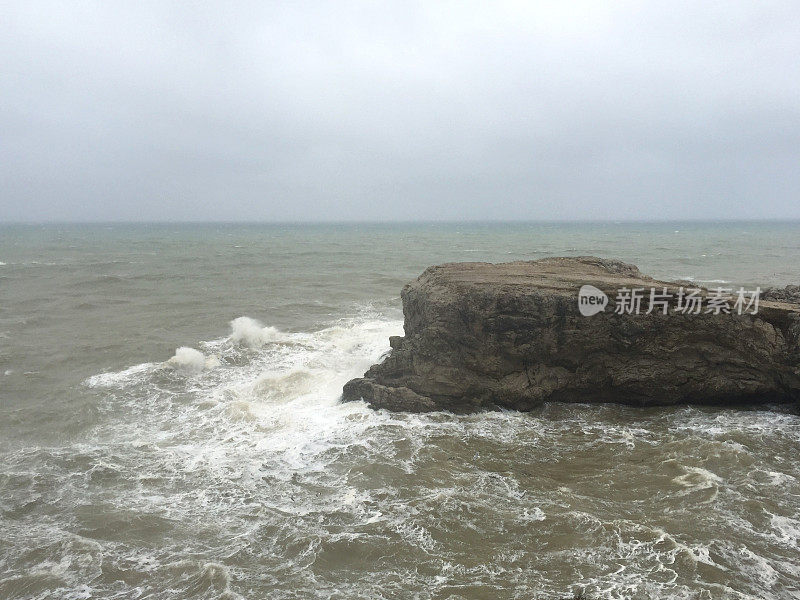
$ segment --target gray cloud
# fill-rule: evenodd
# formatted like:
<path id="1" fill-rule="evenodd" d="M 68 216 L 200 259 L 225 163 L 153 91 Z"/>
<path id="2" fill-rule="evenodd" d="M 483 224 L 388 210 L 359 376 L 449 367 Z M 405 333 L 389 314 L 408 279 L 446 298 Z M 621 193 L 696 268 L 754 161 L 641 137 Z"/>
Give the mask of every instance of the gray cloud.
<path id="1" fill-rule="evenodd" d="M 276 3 L 200 4 L 156 2 L 20 3 L 0 7 L 0 220 L 150 220 L 509 219 L 800 218 L 800 6 L 795 2 L 605 3 Z"/>

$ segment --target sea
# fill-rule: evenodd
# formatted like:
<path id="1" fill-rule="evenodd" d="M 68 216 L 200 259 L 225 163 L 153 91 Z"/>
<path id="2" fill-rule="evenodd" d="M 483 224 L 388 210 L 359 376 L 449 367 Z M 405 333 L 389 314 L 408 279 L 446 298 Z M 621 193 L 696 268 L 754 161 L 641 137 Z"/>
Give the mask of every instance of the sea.
<path id="1" fill-rule="evenodd" d="M 0 224 L 0 599 L 448 599 L 800 599 L 800 416 L 793 406 L 637 408 L 612 404 L 545 404 L 530 412 L 404 414 L 371 410 L 364 402 L 340 403 L 341 386 L 387 354 L 389 336 L 403 334 L 401 288 L 432 264 L 455 261 L 503 262 L 556 256 L 595 255 L 635 263 L 645 274 L 712 287 L 782 286 L 800 283 L 800 222 L 202 224 Z"/>

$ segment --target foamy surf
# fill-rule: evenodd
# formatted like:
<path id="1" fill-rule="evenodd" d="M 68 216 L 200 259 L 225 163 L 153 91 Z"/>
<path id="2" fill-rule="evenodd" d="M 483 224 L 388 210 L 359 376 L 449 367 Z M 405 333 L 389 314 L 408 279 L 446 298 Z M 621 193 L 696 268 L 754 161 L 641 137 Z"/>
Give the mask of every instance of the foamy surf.
<path id="1" fill-rule="evenodd" d="M 767 411 L 714 413 L 697 408 L 666 409 L 658 414 L 611 406 L 551 405 L 529 414 L 506 411 L 469 415 L 392 413 L 369 410 L 363 402 L 339 403 L 342 384 L 363 372 L 388 351 L 388 336 L 402 333 L 402 322 L 368 312 L 312 331 L 284 331 L 244 316 L 232 321 L 227 335 L 177 350 L 173 357 L 91 377 L 85 383 L 106 396 L 104 410 L 121 416 L 93 433 L 92 444 L 61 451 L 44 449 L 38 459 L 44 466 L 69 461 L 73 468 L 89 473 L 85 484 L 64 473 L 55 488 L 73 486 L 70 497 L 90 496 L 75 507 L 81 530 L 104 538 L 93 556 L 137 579 L 191 597 L 249 597 L 253 588 L 286 598 L 371 597 L 428 589 L 428 598 L 487 594 L 499 580 L 522 597 L 561 597 L 584 589 L 590 598 L 693 598 L 700 578 L 709 597 L 770 598 L 771 589 L 787 590 L 798 573 L 796 519 L 775 513 L 754 515 L 744 509 L 743 493 L 785 503 L 800 490 L 795 472 L 787 473 L 752 448 L 761 443 L 774 453 L 800 441 L 797 417 Z M 63 586 L 75 586 L 87 570 L 78 570 L 77 550 L 68 549 L 47 559 L 64 567 Z M 99 502 L 109 487 L 119 490 L 102 518 L 79 506 Z M 25 542 L 45 547 L 51 534 L 39 530 Z M 162 530 L 170 535 L 153 553 L 149 537 Z M 109 596 L 109 583 L 93 586 L 93 595 Z M 31 495 L 19 503 L 65 500 Z M 732 540 L 744 535 L 749 541 L 746 552 Z M 210 356 L 220 359 L 216 368 L 206 368 Z M 746 585 L 735 577 L 748 572 Z"/>
<path id="2" fill-rule="evenodd" d="M 103 373 L 92 376 L 86 379 L 83 383 L 89 387 L 118 387 L 122 388 L 135 382 L 142 382 L 148 372 L 158 367 L 158 363 L 144 363 L 121 370 Z"/>
<path id="3" fill-rule="evenodd" d="M 249 317 L 243 316 L 235 319 L 230 323 L 232 331 L 229 338 L 232 342 L 251 348 L 257 348 L 267 343 L 280 339 L 281 333 L 275 327 L 265 327 L 258 321 Z"/>
<path id="4" fill-rule="evenodd" d="M 174 356 L 166 361 L 165 366 L 173 368 L 179 371 L 190 373 L 198 373 L 206 369 L 212 369 L 221 365 L 219 358 L 215 356 L 207 356 L 198 350 L 188 347 L 178 347 Z"/>
<path id="5" fill-rule="evenodd" d="M 699 278 L 692 276 L 679 276 L 674 278 L 679 281 L 686 281 L 699 284 L 728 284 L 732 283 L 728 280 L 720 279 L 705 279 Z"/>

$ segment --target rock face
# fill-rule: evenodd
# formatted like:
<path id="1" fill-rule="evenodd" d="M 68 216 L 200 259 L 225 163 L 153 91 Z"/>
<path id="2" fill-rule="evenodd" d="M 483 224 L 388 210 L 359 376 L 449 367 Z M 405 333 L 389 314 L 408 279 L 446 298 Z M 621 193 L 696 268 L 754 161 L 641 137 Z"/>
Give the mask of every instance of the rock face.
<path id="1" fill-rule="evenodd" d="M 613 402 L 645 406 L 685 403 L 719 404 L 793 402 L 800 400 L 800 310 L 795 286 L 763 293 L 756 313 L 706 313 L 710 292 L 701 290 L 704 301 L 701 314 L 683 314 L 676 311 L 679 286 L 692 287 L 689 283 L 657 281 L 640 273 L 634 265 L 593 257 L 575 257 L 500 264 L 478 263 L 454 263 L 431 267 L 402 290 L 405 336 L 389 338 L 392 351 L 386 359 L 344 386 L 343 400 L 363 399 L 376 408 L 413 411 L 450 410 L 465 411 L 499 407 L 528 410 L 544 401 Z M 585 283 L 594 286 L 609 296 L 605 310 L 585 317 L 578 308 L 578 291 Z M 641 313 L 617 314 L 619 289 L 644 288 Z M 667 307 L 657 306 L 647 315 L 651 286 L 673 295 Z"/>

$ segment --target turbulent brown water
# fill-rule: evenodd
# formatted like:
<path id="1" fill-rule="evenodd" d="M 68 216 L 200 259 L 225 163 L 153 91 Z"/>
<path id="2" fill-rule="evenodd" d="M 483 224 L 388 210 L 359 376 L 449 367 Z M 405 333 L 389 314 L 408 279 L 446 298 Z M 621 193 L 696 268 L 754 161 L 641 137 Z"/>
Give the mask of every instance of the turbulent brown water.
<path id="1" fill-rule="evenodd" d="M 800 281 L 800 224 L 673 224 L 302 226 L 8 226 L 0 228 L 0 591 L 0 598 L 420 598 L 564 598 L 583 591 L 588 598 L 800 598 L 800 417 L 789 406 L 764 410 L 547 405 L 531 413 L 406 415 L 372 411 L 360 403 L 338 404 L 341 385 L 388 351 L 388 336 L 402 332 L 399 289 L 430 264 L 453 260 L 505 261 L 555 255 L 594 254 L 629 260 L 659 278 L 692 278 L 707 285 L 787 284 Z"/>

